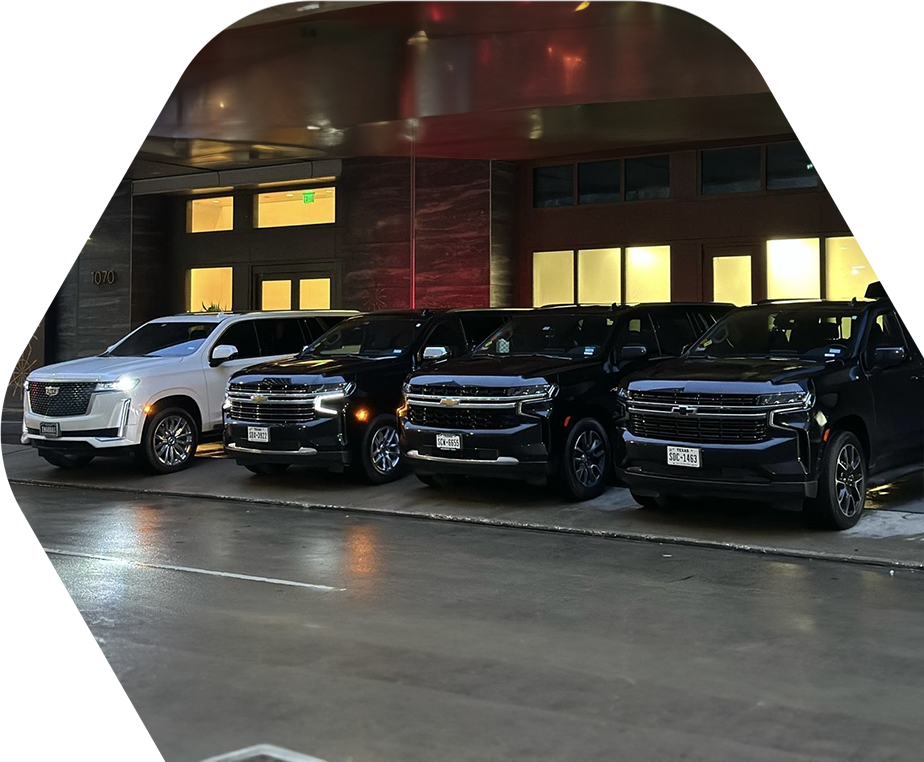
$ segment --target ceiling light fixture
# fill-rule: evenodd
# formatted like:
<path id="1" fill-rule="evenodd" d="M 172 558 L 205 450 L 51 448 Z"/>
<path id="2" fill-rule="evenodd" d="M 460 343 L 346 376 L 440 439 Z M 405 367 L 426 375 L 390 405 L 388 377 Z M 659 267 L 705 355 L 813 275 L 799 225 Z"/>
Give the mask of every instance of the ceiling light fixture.
<path id="1" fill-rule="evenodd" d="M 315 125 L 307 125 L 306 128 L 307 130 L 316 131 L 321 129 L 319 126 Z"/>
<path id="2" fill-rule="evenodd" d="M 575 11 L 580 11 L 586 9 L 590 4 L 589 0 L 585 0 L 579 4 L 576 8 Z"/>

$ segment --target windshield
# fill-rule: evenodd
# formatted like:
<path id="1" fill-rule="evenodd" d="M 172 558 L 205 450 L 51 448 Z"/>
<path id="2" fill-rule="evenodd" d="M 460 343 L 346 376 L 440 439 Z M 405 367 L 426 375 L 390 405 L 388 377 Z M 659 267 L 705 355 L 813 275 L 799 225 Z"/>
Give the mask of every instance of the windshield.
<path id="1" fill-rule="evenodd" d="M 102 356 L 123 356 L 180 357 L 189 355 L 196 351 L 216 327 L 216 323 L 202 322 L 183 322 L 165 321 L 147 323 L 125 338 Z"/>
<path id="2" fill-rule="evenodd" d="M 745 308 L 730 313 L 713 326 L 690 351 L 689 356 L 721 358 L 749 357 L 772 358 L 797 358 L 823 361 L 849 355 L 855 347 L 860 313 L 852 309 L 813 305 L 773 306 Z"/>
<path id="3" fill-rule="evenodd" d="M 363 317 L 346 320 L 323 335 L 305 349 L 301 356 L 329 357 L 336 356 L 356 356 L 374 358 L 398 356 L 408 351 L 423 323 L 415 317 L 386 317 Z"/>
<path id="4" fill-rule="evenodd" d="M 611 334 L 614 320 L 611 316 L 593 314 L 585 315 L 544 313 L 518 317 L 513 319 L 478 346 L 473 354 L 496 356 L 529 355 L 541 355 L 568 358 L 587 358 L 596 356 L 601 352 Z"/>

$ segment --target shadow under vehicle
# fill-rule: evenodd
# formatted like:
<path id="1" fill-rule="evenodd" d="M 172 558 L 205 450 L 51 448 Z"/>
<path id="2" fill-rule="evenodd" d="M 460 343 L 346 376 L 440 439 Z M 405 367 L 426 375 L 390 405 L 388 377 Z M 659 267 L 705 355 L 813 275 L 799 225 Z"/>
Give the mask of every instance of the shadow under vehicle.
<path id="1" fill-rule="evenodd" d="M 884 298 L 845 302 L 771 302 L 736 310 L 718 323 L 682 356 L 626 377 L 619 386 L 623 450 L 617 471 L 640 505 L 664 504 L 682 497 L 745 497 L 773 502 L 799 502 L 812 523 L 840 530 L 857 524 L 865 504 L 867 489 L 924 467 L 924 361 L 891 303 Z M 875 283 L 866 296 L 881 294 Z"/>
<path id="2" fill-rule="evenodd" d="M 404 385 L 405 401 L 399 412 L 402 451 L 418 477 L 429 485 L 439 485 L 453 475 L 496 476 L 540 480 L 553 476 L 571 499 L 586 500 L 604 491 L 618 432 L 613 425 L 616 400 L 611 391 L 622 374 L 636 370 L 658 358 L 677 355 L 733 306 L 729 305 L 674 303 L 632 306 L 572 306 L 545 308 L 518 316 L 486 340 L 468 357 L 415 372 Z"/>
<path id="3" fill-rule="evenodd" d="M 371 484 L 385 483 L 402 474 L 395 412 L 401 401 L 401 384 L 411 371 L 467 354 L 471 348 L 497 329 L 518 310 L 462 309 L 439 312 L 430 310 L 377 312 L 348 319 L 308 346 L 297 357 L 244 369 L 230 379 L 225 406 L 224 440 L 226 451 L 241 465 L 258 474 L 283 473 L 290 465 L 306 465 L 341 471 L 352 466 Z"/>

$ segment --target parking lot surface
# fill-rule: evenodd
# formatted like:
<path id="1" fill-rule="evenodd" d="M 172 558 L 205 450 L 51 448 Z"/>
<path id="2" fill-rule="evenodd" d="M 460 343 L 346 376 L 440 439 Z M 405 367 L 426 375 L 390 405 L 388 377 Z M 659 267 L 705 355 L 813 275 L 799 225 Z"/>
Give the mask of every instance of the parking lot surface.
<path id="1" fill-rule="evenodd" d="M 917 760 L 924 738 L 919 709 L 924 703 L 924 577 L 919 572 L 562 534 L 236 502 L 14 485 L 14 495 L 167 762 L 192 762 L 259 743 L 271 743 L 328 760 L 657 760 Z"/>

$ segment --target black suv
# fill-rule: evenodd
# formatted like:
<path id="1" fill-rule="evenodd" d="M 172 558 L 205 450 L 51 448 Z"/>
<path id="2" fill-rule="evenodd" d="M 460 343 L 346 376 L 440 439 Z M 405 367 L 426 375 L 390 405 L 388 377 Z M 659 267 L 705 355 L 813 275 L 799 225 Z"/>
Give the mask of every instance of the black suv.
<path id="1" fill-rule="evenodd" d="M 296 358 L 274 361 L 244 369 L 230 378 L 225 406 L 224 439 L 226 451 L 255 474 L 281 473 L 290 465 L 316 465 L 340 472 L 352 463 L 371 483 L 383 483 L 400 475 L 400 463 L 395 411 L 401 401 L 401 384 L 410 371 L 468 353 L 474 345 L 501 326 L 515 310 L 450 310 L 446 311 L 382 311 L 346 319 L 305 348 Z"/>
<path id="2" fill-rule="evenodd" d="M 736 310 L 719 322 L 684 355 L 624 378 L 618 391 L 623 409 L 623 456 L 617 471 L 639 504 L 646 505 L 689 496 L 739 496 L 779 502 L 796 497 L 814 523 L 840 529 L 855 525 L 864 507 L 866 488 L 922 467 L 924 455 L 924 366 L 919 352 L 889 301 L 765 303 Z"/>
<path id="3" fill-rule="evenodd" d="M 661 305 L 544 308 L 516 316 L 466 358 L 414 373 L 405 384 L 405 403 L 399 411 L 402 450 L 416 474 L 428 485 L 440 484 L 450 475 L 489 475 L 541 480 L 556 475 L 568 496 L 577 500 L 589 499 L 604 491 L 612 455 L 610 447 L 618 433 L 613 424 L 616 401 L 612 391 L 620 376 L 662 356 L 676 356 L 732 307 L 728 305 L 678 303 Z"/>

